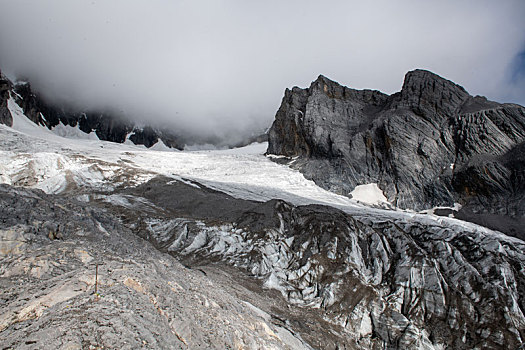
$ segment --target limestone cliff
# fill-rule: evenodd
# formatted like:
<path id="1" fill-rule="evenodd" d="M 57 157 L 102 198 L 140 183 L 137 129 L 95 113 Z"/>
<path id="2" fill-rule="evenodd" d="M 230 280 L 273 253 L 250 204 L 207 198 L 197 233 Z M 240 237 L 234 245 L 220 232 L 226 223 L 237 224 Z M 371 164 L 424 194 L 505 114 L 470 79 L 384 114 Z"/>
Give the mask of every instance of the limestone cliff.
<path id="1" fill-rule="evenodd" d="M 390 201 L 399 207 L 419 210 L 436 206 L 451 206 L 457 202 L 463 205 L 463 217 L 492 227 L 503 219 L 507 232 L 520 236 L 520 227 L 525 227 L 525 198 L 523 146 L 525 141 L 525 109 L 520 105 L 495 103 L 479 96 L 473 97 L 462 87 L 433 73 L 422 70 L 407 72 L 401 91 L 389 96 L 378 91 L 349 89 L 321 75 L 306 89 L 294 87 L 286 92 L 269 133 L 268 154 L 282 155 L 294 159 L 293 165 L 322 187 L 347 196 L 357 185 L 377 182 Z"/>

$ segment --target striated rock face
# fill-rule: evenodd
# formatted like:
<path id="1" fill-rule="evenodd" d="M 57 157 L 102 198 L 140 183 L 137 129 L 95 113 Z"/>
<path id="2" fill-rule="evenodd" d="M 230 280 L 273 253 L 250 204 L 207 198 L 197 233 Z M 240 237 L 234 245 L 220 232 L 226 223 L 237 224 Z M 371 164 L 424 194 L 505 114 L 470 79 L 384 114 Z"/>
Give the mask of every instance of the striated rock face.
<path id="1" fill-rule="evenodd" d="M 460 86 L 427 71 L 417 70 L 407 73 L 401 91 L 390 96 L 377 91 L 349 89 L 321 75 L 309 88 L 287 90 L 269 133 L 268 153 L 294 158 L 293 166 L 301 170 L 305 176 L 325 188 L 347 196 L 357 185 L 377 182 L 390 201 L 401 208 L 422 209 L 437 206 L 452 206 L 456 201 L 464 206 L 464 216 L 491 226 L 494 220 L 484 214 L 489 214 L 504 219 L 510 233 L 517 235 L 523 233 L 525 209 L 523 146 L 525 141 L 525 109 L 519 105 L 495 103 L 478 96 L 472 97 Z"/>

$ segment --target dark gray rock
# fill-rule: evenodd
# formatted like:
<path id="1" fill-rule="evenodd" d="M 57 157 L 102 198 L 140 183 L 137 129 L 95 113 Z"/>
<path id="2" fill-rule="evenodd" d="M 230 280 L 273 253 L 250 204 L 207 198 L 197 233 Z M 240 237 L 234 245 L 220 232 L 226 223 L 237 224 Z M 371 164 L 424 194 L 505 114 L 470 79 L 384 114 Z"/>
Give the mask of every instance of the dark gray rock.
<path id="1" fill-rule="evenodd" d="M 11 88 L 11 84 L 9 80 L 2 75 L 0 70 L 0 123 L 8 126 L 12 126 L 12 118 L 11 114 L 8 109 L 7 102 L 9 98 L 9 92 Z"/>
<path id="2" fill-rule="evenodd" d="M 137 130 L 130 136 L 130 140 L 135 144 L 142 144 L 149 148 L 150 147 L 154 145 L 159 140 L 158 137 L 157 133 L 150 127 L 146 127 L 141 130 Z"/>
<path id="3" fill-rule="evenodd" d="M 261 349 L 310 349 L 309 345 L 301 339 L 290 326 L 273 321 L 270 314 L 273 303 L 242 287 L 230 288 L 231 281 L 219 276 L 212 280 L 199 271 L 186 268 L 169 255 L 161 253 L 121 224 L 119 218 L 94 206 L 56 195 L 46 195 L 42 191 L 16 188 L 1 184 L 0 190 L 0 341 L 3 349 L 228 349 L 240 348 Z M 47 231 L 56 230 L 59 225 L 64 235 L 61 239 L 50 238 Z M 267 312 L 257 308 L 255 304 L 265 308 Z"/>
<path id="4" fill-rule="evenodd" d="M 492 102 L 478 96 L 472 97 L 460 86 L 423 69 L 408 72 L 401 91 L 390 96 L 377 91 L 350 89 L 321 76 L 306 89 L 294 87 L 286 92 L 269 133 L 268 154 L 281 155 L 294 159 L 293 166 L 324 188 L 347 196 L 357 185 L 376 182 L 391 202 L 401 208 L 422 209 L 437 206 L 452 206 L 456 201 L 476 212 L 506 215 L 517 219 L 525 215 L 523 176 L 522 144 L 525 140 L 525 110 L 522 106 Z M 500 204 L 502 198 L 508 199 Z"/>

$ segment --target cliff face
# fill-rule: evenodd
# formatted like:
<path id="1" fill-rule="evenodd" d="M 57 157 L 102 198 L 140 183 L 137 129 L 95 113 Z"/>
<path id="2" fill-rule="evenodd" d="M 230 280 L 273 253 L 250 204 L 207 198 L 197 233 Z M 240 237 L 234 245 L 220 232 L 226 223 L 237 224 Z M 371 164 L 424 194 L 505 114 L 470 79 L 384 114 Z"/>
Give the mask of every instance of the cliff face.
<path id="1" fill-rule="evenodd" d="M 0 71 L 0 123 L 5 125 L 12 126 L 12 117 L 7 107 L 7 103 L 9 96 L 9 91 L 11 86 L 9 80 L 3 76 Z"/>
<path id="2" fill-rule="evenodd" d="M 389 200 L 400 208 L 422 209 L 442 205 L 451 206 L 458 201 L 474 220 L 487 220 L 478 216 L 479 213 L 511 217 L 509 230 L 516 233 L 525 212 L 523 145 L 525 141 L 525 109 L 519 105 L 495 103 L 478 96 L 472 97 L 460 86 L 427 71 L 416 70 L 407 73 L 401 91 L 390 96 L 372 90 L 353 90 L 321 76 L 306 89 L 295 88 L 287 90 L 269 133 L 268 154 L 297 157 L 293 165 L 322 187 L 346 195 L 358 185 L 377 182 Z"/>

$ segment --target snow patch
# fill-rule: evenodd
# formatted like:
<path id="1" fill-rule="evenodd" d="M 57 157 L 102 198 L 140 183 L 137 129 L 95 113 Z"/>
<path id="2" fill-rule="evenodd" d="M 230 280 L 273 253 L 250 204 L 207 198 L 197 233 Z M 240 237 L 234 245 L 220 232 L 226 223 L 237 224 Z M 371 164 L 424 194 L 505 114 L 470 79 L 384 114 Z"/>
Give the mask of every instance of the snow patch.
<path id="1" fill-rule="evenodd" d="M 47 128 L 40 126 L 36 124 L 25 116 L 22 109 L 15 101 L 11 96 L 8 101 L 8 108 L 13 118 L 13 122 L 12 129 L 34 136 L 42 137 L 44 138 L 51 133 Z"/>
<path id="2" fill-rule="evenodd" d="M 123 143 L 123 144 L 132 146 L 136 146 L 135 145 L 130 139 L 131 136 L 135 134 L 135 132 L 133 131 L 127 134 L 124 142 Z M 145 146 L 144 147 L 145 149 Z"/>
<path id="3" fill-rule="evenodd" d="M 261 155 L 265 153 L 268 147 L 268 142 L 263 142 L 259 143 L 255 142 L 246 146 L 228 149 L 226 148 L 218 148 L 215 146 L 210 144 L 194 145 L 187 145 L 184 147 L 184 151 L 194 152 L 211 153 L 220 154 L 243 155 Z"/>
<path id="4" fill-rule="evenodd" d="M 371 318 L 369 314 L 370 313 L 364 312 L 360 324 L 358 331 L 360 336 L 363 337 L 367 336 L 372 334 L 373 330 L 373 327 Z"/>
<path id="5" fill-rule="evenodd" d="M 461 204 L 457 203 L 454 203 L 454 206 L 450 207 L 442 206 L 434 207 L 430 209 L 426 209 L 418 212 L 419 214 L 436 215 L 435 212 L 437 210 L 452 210 L 457 212 L 458 211 L 462 208 Z M 449 214 L 449 217 L 453 218 L 454 216 L 453 214 Z"/>
<path id="6" fill-rule="evenodd" d="M 215 145 L 211 144 L 197 144 L 187 145 L 187 143 L 184 147 L 184 151 L 201 151 L 218 150 L 218 149 Z"/>
<path id="7" fill-rule="evenodd" d="M 249 145 L 242 147 L 216 151 L 216 153 L 222 154 L 241 155 L 261 155 L 265 153 L 268 147 L 268 142 L 264 142 L 258 143 L 256 142 Z"/>
<path id="8" fill-rule="evenodd" d="M 95 132 L 86 133 L 80 130 L 78 126 L 74 127 L 69 125 L 65 125 L 61 123 L 55 127 L 51 130 L 54 134 L 64 138 L 75 139 L 98 140 L 99 139 Z"/>
<path id="9" fill-rule="evenodd" d="M 159 140 L 153 145 L 149 148 L 150 150 L 168 152 L 172 152 L 175 150 L 165 145 L 165 144 L 161 139 L 157 139 Z"/>
<path id="10" fill-rule="evenodd" d="M 176 180 L 170 181 L 167 184 L 169 185 L 177 182 L 181 182 L 187 185 L 191 186 L 195 188 L 201 189 L 201 187 L 195 183 L 189 181 L 182 178 L 183 177 L 177 176 L 171 176 Z"/>
<path id="11" fill-rule="evenodd" d="M 354 199 L 361 202 L 372 205 L 378 205 L 384 203 L 389 203 L 387 199 L 384 195 L 382 190 L 378 187 L 377 183 L 369 183 L 371 184 L 360 185 L 356 186 L 350 194 L 352 197 Z"/>
<path id="12" fill-rule="evenodd" d="M 268 154 L 267 157 L 273 159 L 285 159 L 289 158 L 289 157 L 282 155 Z"/>

